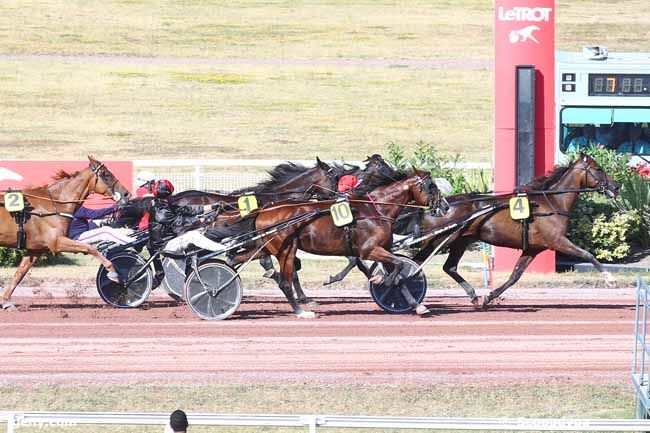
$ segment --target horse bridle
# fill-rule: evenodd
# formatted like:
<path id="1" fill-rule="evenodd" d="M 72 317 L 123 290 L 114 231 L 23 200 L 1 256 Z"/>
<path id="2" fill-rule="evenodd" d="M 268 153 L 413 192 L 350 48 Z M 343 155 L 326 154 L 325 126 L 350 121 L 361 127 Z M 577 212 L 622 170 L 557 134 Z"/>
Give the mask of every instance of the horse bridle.
<path id="1" fill-rule="evenodd" d="M 604 183 L 600 178 L 593 174 L 592 169 L 588 163 L 583 169 L 585 172 L 585 189 L 588 190 L 587 185 L 587 180 L 590 175 L 596 182 L 596 186 L 592 189 L 602 194 L 605 194 L 609 185 L 606 175 Z M 604 174 L 604 170 L 600 167 L 599 168 Z"/>
<path id="2" fill-rule="evenodd" d="M 450 206 L 444 197 L 440 193 L 436 186 L 437 194 L 437 198 L 434 202 L 434 199 L 432 191 L 427 191 L 430 197 L 429 200 L 429 207 L 439 216 L 444 215 Z M 435 184 L 430 174 L 424 176 L 416 175 L 416 184 L 420 190 L 420 191 L 425 192 L 424 184 L 428 179 L 433 187 Z M 443 203 L 445 206 L 445 210 L 443 210 Z"/>
<path id="3" fill-rule="evenodd" d="M 105 170 L 102 170 L 102 168 L 105 168 L 105 163 L 101 162 L 96 166 L 91 166 L 91 170 L 95 176 L 95 189 L 100 176 L 105 183 L 105 177 L 107 177 Z M 118 183 L 118 179 L 113 175 L 114 182 L 108 188 L 114 198 L 116 194 L 115 187 Z M 122 198 L 120 193 L 120 195 L 120 201 Z"/>

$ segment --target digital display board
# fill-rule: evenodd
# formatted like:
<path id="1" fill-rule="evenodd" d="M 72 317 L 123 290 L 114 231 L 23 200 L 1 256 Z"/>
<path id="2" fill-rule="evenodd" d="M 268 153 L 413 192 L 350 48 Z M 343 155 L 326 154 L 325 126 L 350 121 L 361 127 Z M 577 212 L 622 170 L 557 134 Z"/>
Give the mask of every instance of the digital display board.
<path id="1" fill-rule="evenodd" d="M 650 96 L 650 74 L 589 74 L 589 96 L 634 96 L 638 97 L 643 96 Z"/>

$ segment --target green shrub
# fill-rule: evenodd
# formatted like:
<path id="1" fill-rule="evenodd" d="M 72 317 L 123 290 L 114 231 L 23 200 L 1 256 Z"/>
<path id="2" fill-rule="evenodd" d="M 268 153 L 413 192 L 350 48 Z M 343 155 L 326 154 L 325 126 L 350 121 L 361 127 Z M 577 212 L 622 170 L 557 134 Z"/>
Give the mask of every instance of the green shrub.
<path id="1" fill-rule="evenodd" d="M 623 208 L 631 212 L 635 212 L 639 219 L 639 225 L 637 235 L 640 244 L 644 247 L 650 247 L 650 179 L 637 174 L 633 174 L 622 181 L 620 193 L 620 198 Z"/>
<path id="2" fill-rule="evenodd" d="M 0 247 L 0 267 L 13 267 L 17 266 L 24 256 L 24 251 L 11 248 Z M 56 253 L 48 253 L 42 255 L 36 263 L 35 266 L 42 266 L 55 265 L 61 263 L 68 263 L 71 261 L 61 254 Z"/>
<path id="3" fill-rule="evenodd" d="M 635 211 L 618 211 L 612 202 L 603 201 L 603 199 L 590 196 L 582 196 L 578 201 L 573 209 L 568 236 L 575 244 L 595 255 L 598 260 L 609 262 L 625 259 L 631 252 L 631 243 L 638 231 L 639 223 L 639 217 Z"/>
<path id="4" fill-rule="evenodd" d="M 17 250 L 10 248 L 6 248 L 0 247 L 0 267 L 13 267 L 17 265 L 21 260 L 23 256 L 23 251 Z"/>
<path id="5" fill-rule="evenodd" d="M 439 177 L 447 179 L 452 185 L 454 194 L 465 193 L 473 191 L 484 192 L 489 190 L 491 182 L 487 181 L 488 175 L 485 170 L 481 170 L 475 178 L 467 177 L 463 170 L 456 168 L 452 168 L 453 164 L 461 162 L 460 156 L 450 157 L 443 157 L 438 155 L 433 144 L 422 141 L 418 141 L 411 157 L 407 157 L 402 146 L 393 142 L 387 143 L 388 151 L 388 156 L 387 160 L 400 169 L 404 169 L 412 166 L 429 171 L 433 177 Z"/>

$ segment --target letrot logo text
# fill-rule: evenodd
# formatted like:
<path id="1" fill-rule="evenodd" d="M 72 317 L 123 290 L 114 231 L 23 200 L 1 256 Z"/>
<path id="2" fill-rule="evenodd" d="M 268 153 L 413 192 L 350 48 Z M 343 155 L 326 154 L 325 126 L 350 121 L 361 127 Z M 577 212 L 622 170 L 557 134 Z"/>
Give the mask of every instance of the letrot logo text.
<path id="1" fill-rule="evenodd" d="M 534 22 L 549 21 L 552 8 L 544 8 L 538 7 L 534 8 L 524 7 L 515 7 L 506 10 L 502 7 L 498 7 L 498 19 L 501 21 L 525 21 Z"/>

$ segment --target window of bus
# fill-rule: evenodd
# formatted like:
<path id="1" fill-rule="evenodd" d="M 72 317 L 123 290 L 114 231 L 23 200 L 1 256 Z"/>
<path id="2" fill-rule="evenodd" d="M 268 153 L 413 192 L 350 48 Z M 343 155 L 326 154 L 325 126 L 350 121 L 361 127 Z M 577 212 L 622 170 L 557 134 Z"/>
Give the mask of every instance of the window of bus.
<path id="1" fill-rule="evenodd" d="M 650 155 L 650 110 L 620 111 L 610 108 L 604 108 L 592 109 L 563 113 L 561 118 L 560 139 L 560 152 L 565 153 L 577 152 L 583 149 L 594 146 L 601 146 L 621 153 L 637 155 Z M 649 115 L 646 119 L 644 115 Z"/>

